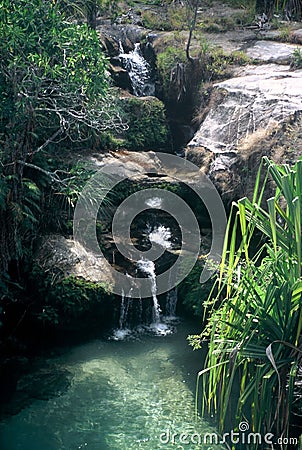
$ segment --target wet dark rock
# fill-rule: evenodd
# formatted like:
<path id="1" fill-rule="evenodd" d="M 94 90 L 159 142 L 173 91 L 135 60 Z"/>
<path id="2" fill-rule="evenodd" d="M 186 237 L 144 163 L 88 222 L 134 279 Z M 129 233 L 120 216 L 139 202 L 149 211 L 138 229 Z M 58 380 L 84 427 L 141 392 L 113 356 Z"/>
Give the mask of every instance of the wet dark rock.
<path id="1" fill-rule="evenodd" d="M 136 43 L 141 42 L 144 37 L 148 34 L 147 30 L 139 26 L 132 25 L 116 24 L 111 24 L 107 23 L 109 24 L 104 25 L 98 29 L 99 36 L 102 43 L 109 56 L 113 57 L 117 56 L 120 52 L 120 43 L 126 52 L 133 50 Z"/>
<path id="2" fill-rule="evenodd" d="M 28 367 L 29 361 L 26 357 L 16 356 L 14 357 L 8 358 L 0 363 L 0 403 L 5 403 L 9 401 L 13 395 L 16 389 L 18 380 L 20 377 Z"/>
<path id="3" fill-rule="evenodd" d="M 120 61 L 116 64 L 111 64 L 109 68 L 111 76 L 116 86 L 124 90 L 126 90 L 132 93 L 132 86 L 128 71 L 120 66 Z M 114 63 L 116 62 L 115 60 Z"/>
<path id="4" fill-rule="evenodd" d="M 119 49 L 119 43 L 117 39 L 116 39 L 108 33 L 99 33 L 99 35 L 100 41 L 106 53 L 112 58 L 118 56 L 120 50 Z"/>

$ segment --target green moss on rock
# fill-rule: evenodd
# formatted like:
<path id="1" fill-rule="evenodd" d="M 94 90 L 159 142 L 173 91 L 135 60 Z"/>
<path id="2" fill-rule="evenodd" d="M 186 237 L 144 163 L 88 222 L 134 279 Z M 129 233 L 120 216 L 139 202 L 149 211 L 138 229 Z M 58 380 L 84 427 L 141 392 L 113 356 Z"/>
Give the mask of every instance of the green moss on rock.
<path id="1" fill-rule="evenodd" d="M 125 148 L 132 150 L 166 150 L 170 145 L 170 134 L 165 115 L 165 108 L 163 103 L 155 97 L 143 97 L 139 98 L 135 97 L 128 97 L 124 99 L 124 108 L 129 126 L 129 128 L 125 135 Z"/>
<path id="2" fill-rule="evenodd" d="M 92 312 L 97 308 L 107 308 L 108 300 L 110 297 L 110 286 L 103 282 L 99 283 L 91 282 L 77 277 L 71 276 L 61 279 L 56 280 L 53 275 L 46 276 L 37 265 L 33 268 L 32 281 L 35 286 L 36 298 L 35 307 L 33 313 L 37 320 L 45 325 L 56 327 L 59 326 L 65 326 L 73 322 L 77 319 L 83 318 L 85 314 Z"/>

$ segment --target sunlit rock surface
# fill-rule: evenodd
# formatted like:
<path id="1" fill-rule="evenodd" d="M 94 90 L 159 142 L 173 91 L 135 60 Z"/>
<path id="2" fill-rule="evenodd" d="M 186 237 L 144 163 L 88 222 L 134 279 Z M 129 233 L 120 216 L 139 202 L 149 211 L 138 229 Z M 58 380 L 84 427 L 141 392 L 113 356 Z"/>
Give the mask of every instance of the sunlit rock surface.
<path id="1" fill-rule="evenodd" d="M 49 273 L 58 273 L 61 277 L 74 276 L 92 282 L 98 282 L 104 279 L 104 271 L 106 274 L 106 278 L 109 284 L 112 283 L 112 279 L 110 271 L 107 269 L 103 259 L 96 256 L 91 252 L 89 252 L 78 243 L 72 240 L 59 235 L 50 235 L 43 238 L 36 253 L 36 261 L 43 269 Z"/>
<path id="2" fill-rule="evenodd" d="M 226 194 L 234 195 L 235 185 L 239 186 L 249 173 L 241 171 L 242 158 L 257 152 L 257 145 L 276 132 L 286 123 L 294 123 L 302 110 L 302 70 L 291 70 L 289 66 L 282 66 L 275 64 L 263 64 L 265 65 L 247 66 L 237 69 L 233 78 L 216 84 L 215 88 L 217 99 L 201 124 L 193 139 L 189 142 L 186 152 L 187 158 L 201 167 L 204 172 L 210 175 L 220 190 Z M 239 195 L 246 194 L 244 190 L 237 189 Z M 255 164 L 258 168 L 261 154 Z M 249 171 L 248 166 L 244 170 Z M 221 92 L 219 97 L 217 91 Z"/>
<path id="3" fill-rule="evenodd" d="M 293 44 L 273 42 L 265 40 L 260 40 L 253 43 L 244 52 L 251 58 L 262 61 L 266 62 L 282 64 L 289 64 L 291 60 L 292 55 L 297 46 Z"/>
<path id="4" fill-rule="evenodd" d="M 188 184 L 193 183 L 199 180 L 199 175 L 197 171 L 193 172 L 183 164 L 183 160 L 180 160 L 179 166 L 175 165 L 173 158 L 169 164 L 163 164 L 160 158 L 160 154 L 152 151 L 145 152 L 125 151 L 114 152 L 103 154 L 95 154 L 85 161 L 93 170 L 102 170 L 106 168 L 107 173 L 115 174 L 119 177 L 135 182 L 139 182 L 147 184 L 165 183 L 174 184 L 178 184 L 180 180 Z"/>
<path id="5" fill-rule="evenodd" d="M 288 66 L 284 67 L 273 65 L 264 65 L 260 66 L 248 66 L 239 70 L 234 78 L 216 84 L 216 89 L 224 89 L 224 95 L 221 99 L 220 103 L 215 105 L 211 110 L 195 135 L 188 145 L 189 149 L 201 146 L 216 154 L 235 151 L 238 145 L 243 138 L 261 128 L 266 128 L 282 122 L 289 116 L 302 109 L 302 71 L 291 71 Z"/>

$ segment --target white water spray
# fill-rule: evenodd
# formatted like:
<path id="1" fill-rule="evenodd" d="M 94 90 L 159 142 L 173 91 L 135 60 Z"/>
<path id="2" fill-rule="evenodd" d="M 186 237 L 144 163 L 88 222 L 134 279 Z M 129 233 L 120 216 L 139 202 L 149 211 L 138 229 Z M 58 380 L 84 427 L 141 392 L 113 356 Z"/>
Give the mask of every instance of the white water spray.
<path id="1" fill-rule="evenodd" d="M 154 96 L 155 92 L 155 86 L 151 79 L 151 70 L 150 66 L 143 56 L 141 51 L 140 44 L 136 43 L 133 51 L 126 54 L 120 42 L 120 51 L 119 58 L 121 59 L 123 67 L 128 71 L 132 86 L 134 95 L 139 96 Z"/>
<path id="2" fill-rule="evenodd" d="M 153 261 L 145 260 L 146 259 L 142 259 L 137 262 L 137 264 L 139 269 L 143 272 L 147 274 L 149 279 L 150 279 L 151 284 L 151 288 L 153 303 L 153 323 L 155 324 L 159 324 L 160 322 L 160 315 L 161 311 L 159 303 L 157 297 L 157 290 L 156 281 L 155 266 Z"/>
<path id="3" fill-rule="evenodd" d="M 162 206 L 162 202 L 163 202 L 162 198 L 158 197 L 154 197 L 145 201 L 145 204 L 151 208 L 160 208 Z"/>
<path id="4" fill-rule="evenodd" d="M 166 227 L 162 225 L 160 225 L 155 227 L 152 231 L 150 230 L 148 234 L 148 239 L 149 237 L 150 242 L 155 243 L 166 249 L 170 249 L 172 246 L 172 244 L 170 240 L 172 235 L 169 227 Z"/>

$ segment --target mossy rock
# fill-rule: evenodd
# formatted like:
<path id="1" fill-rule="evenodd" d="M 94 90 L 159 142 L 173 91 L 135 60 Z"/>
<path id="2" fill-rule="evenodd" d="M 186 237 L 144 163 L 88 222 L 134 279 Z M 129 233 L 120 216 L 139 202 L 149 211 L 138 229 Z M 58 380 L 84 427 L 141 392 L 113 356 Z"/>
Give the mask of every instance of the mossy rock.
<path id="1" fill-rule="evenodd" d="M 124 109 L 128 123 L 129 128 L 125 134 L 125 148 L 132 150 L 155 150 L 153 151 L 169 150 L 171 146 L 170 139 L 170 134 L 165 114 L 165 108 L 163 103 L 155 97 L 141 97 L 139 98 L 130 96 L 123 99 L 124 105 Z"/>

